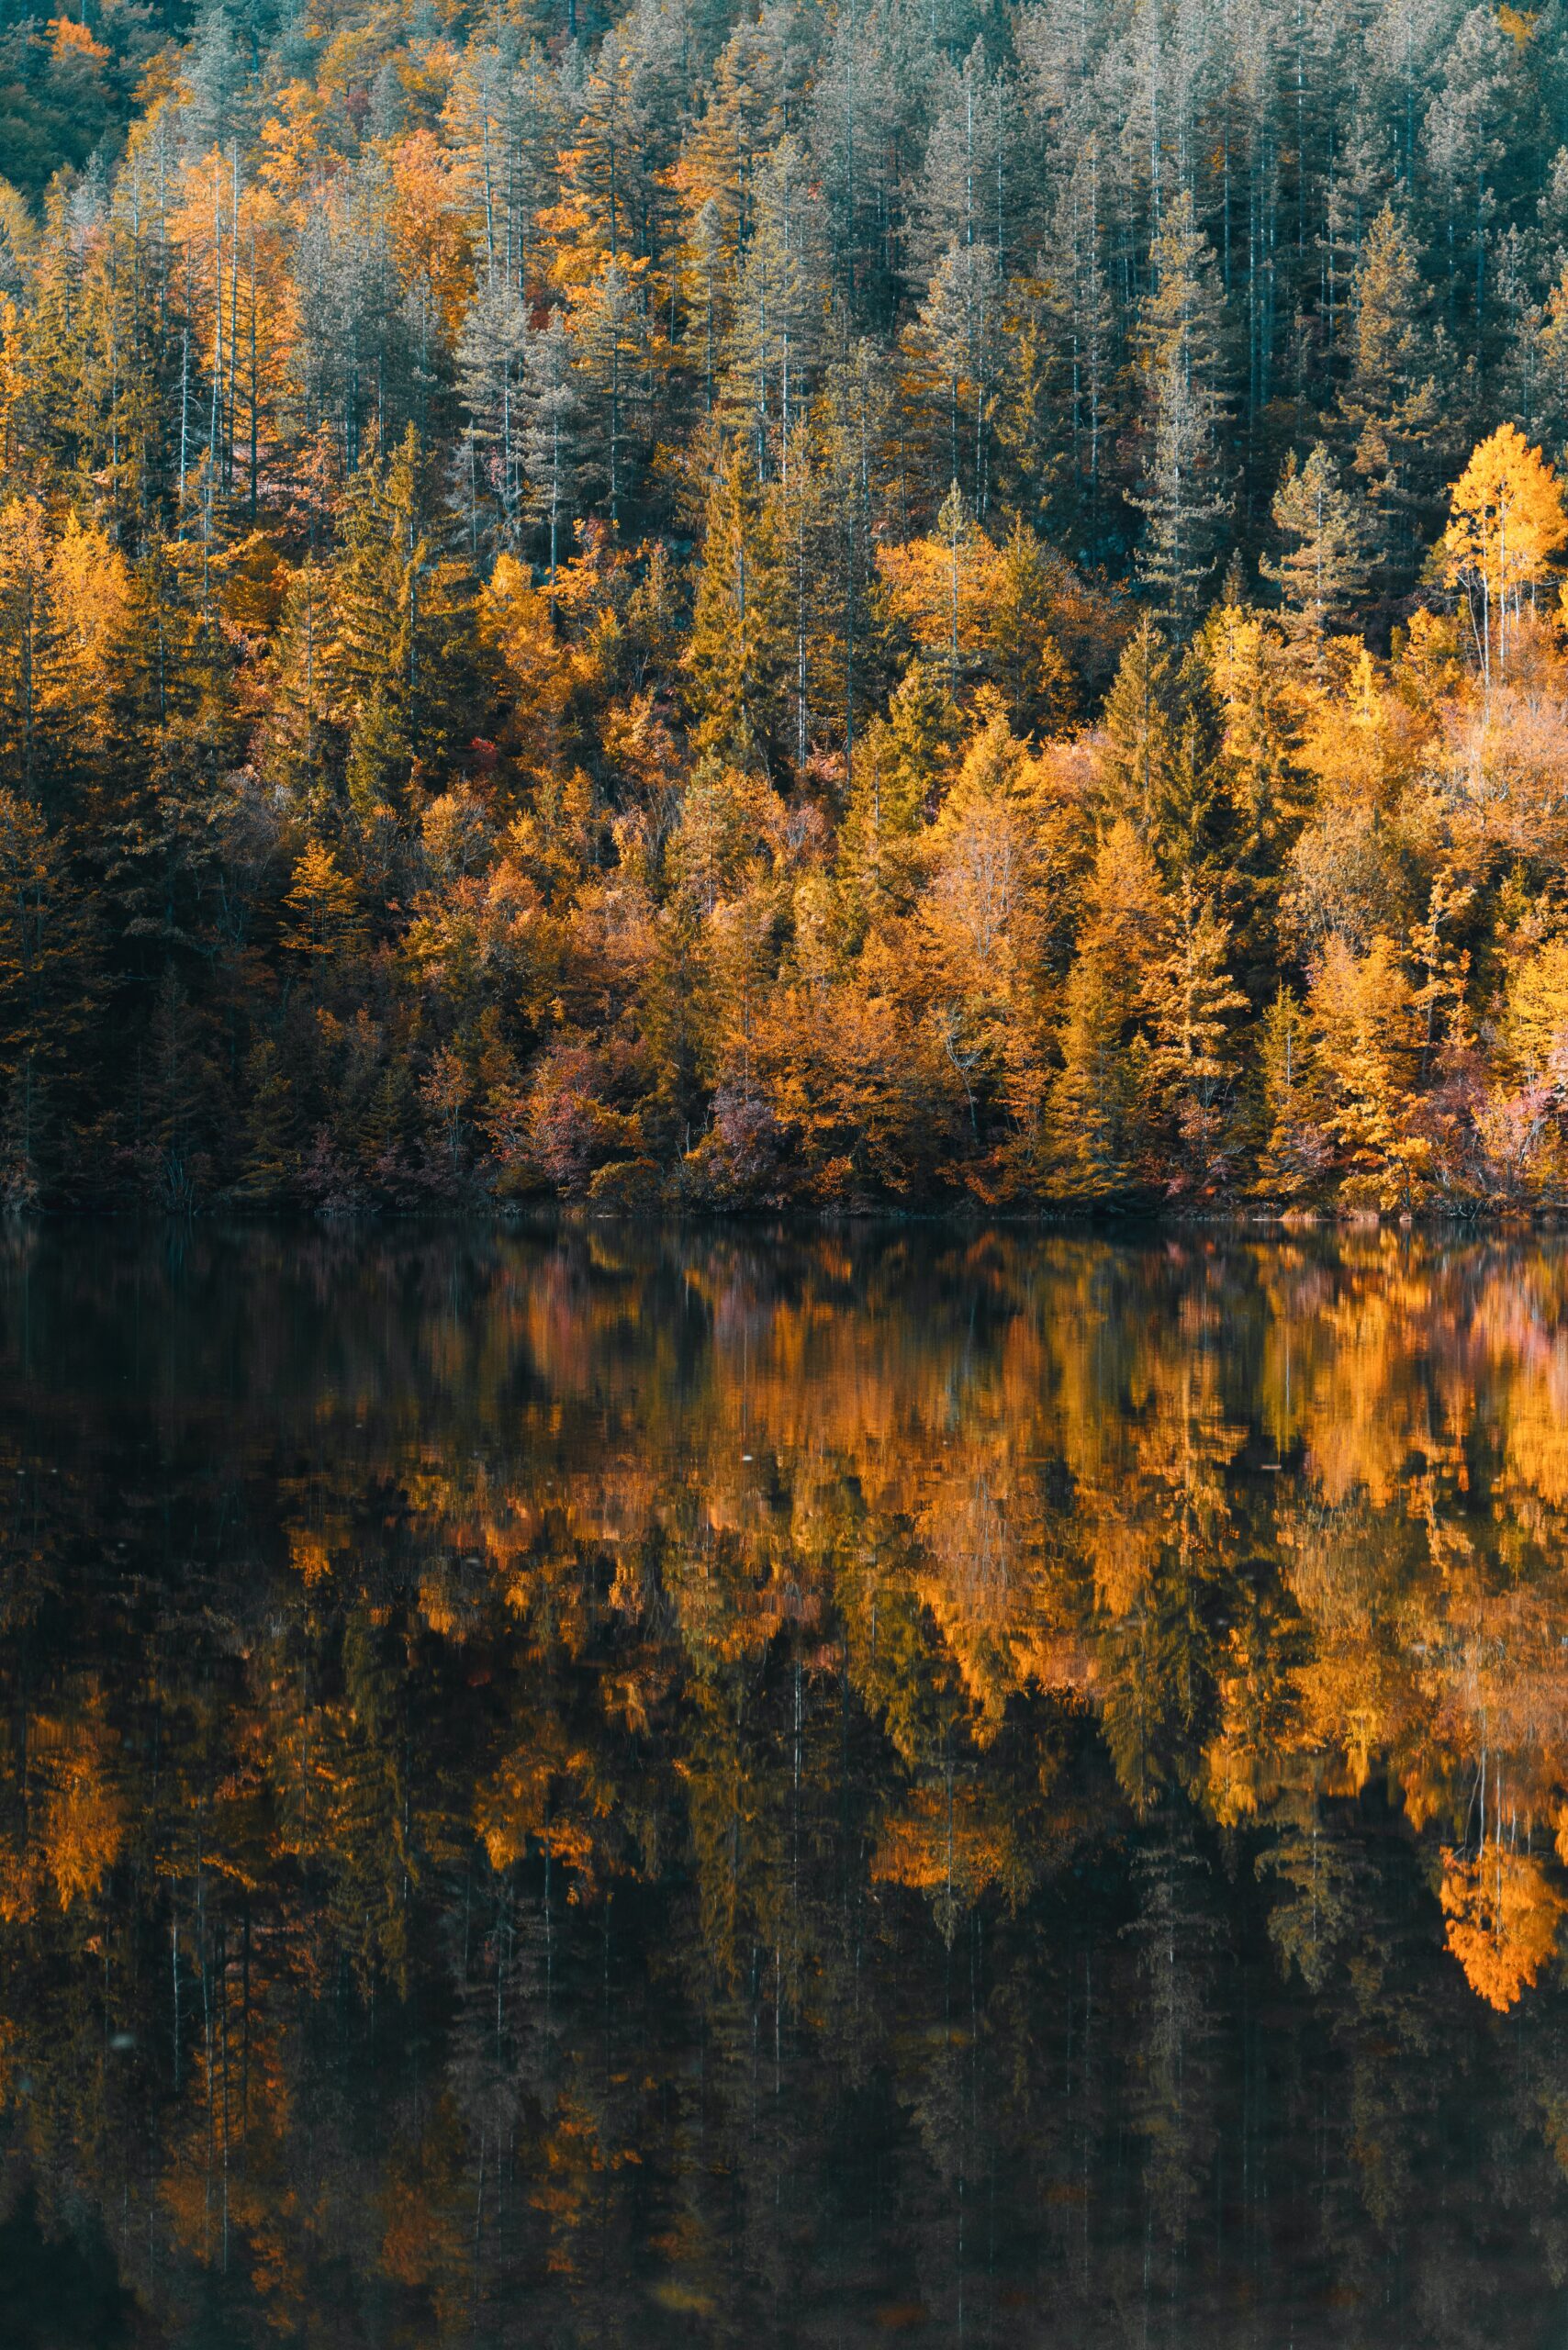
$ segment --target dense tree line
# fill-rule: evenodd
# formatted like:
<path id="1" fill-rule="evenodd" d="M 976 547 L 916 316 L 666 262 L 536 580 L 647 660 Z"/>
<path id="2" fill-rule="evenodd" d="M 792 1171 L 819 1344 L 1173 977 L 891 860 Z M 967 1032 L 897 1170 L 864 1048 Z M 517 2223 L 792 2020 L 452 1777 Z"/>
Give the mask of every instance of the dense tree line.
<path id="1" fill-rule="evenodd" d="M 732 11 L 705 0 L 634 6 L 218 8 L 182 23 L 122 2 L 1 30 L 0 356 L 0 1170 L 10 1203 L 214 1200 L 338 1206 L 586 1195 L 607 1205 L 1266 1200 L 1394 1208 L 1554 1202 L 1568 1185 L 1567 651 L 1555 572 L 1568 537 L 1552 463 L 1568 442 L 1568 77 L 1558 11 L 1331 0 L 991 8 L 979 0 Z"/>

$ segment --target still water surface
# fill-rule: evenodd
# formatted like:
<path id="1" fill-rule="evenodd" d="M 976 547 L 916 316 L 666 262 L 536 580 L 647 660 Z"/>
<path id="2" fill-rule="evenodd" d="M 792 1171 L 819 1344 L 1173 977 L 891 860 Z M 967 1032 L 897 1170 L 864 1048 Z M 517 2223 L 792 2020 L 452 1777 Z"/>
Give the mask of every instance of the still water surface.
<path id="1" fill-rule="evenodd" d="M 0 2335 L 16 2345 L 1536 2345 L 1568 2342 L 1568 1247 L 1360 1233 L 1260 1241 L 660 1232 L 607 1225 L 534 1233 L 41 1230 L 4 1240 L 0 1294 Z"/>

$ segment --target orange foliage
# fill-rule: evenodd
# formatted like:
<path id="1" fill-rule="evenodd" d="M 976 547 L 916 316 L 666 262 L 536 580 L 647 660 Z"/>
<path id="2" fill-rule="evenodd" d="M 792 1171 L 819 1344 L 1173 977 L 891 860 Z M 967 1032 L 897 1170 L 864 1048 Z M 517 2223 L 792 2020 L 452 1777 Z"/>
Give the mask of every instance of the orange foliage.
<path id="1" fill-rule="evenodd" d="M 1541 1864 L 1533 1855 L 1507 1849 L 1496 1839 L 1487 1841 L 1473 1859 L 1443 1848 L 1440 1896 L 1447 1924 L 1447 1945 L 1459 1960 L 1473 1989 L 1497 2010 L 1506 2012 L 1533 1984 L 1554 1953 L 1560 1919 L 1568 1902 L 1546 1879 Z"/>

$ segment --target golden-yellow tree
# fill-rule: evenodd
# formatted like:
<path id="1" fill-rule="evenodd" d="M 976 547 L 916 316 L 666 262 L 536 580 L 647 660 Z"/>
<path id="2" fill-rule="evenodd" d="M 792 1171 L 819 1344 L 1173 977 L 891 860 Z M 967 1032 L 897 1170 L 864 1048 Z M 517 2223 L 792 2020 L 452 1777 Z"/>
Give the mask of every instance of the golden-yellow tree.
<path id="1" fill-rule="evenodd" d="M 1568 535 L 1560 485 L 1552 468 L 1515 427 L 1506 423 L 1477 446 L 1450 496 L 1451 515 L 1442 543 L 1448 580 L 1465 591 L 1485 686 L 1492 685 L 1494 659 L 1499 677 L 1506 673 L 1510 625 L 1517 631 L 1526 588 L 1537 584 Z"/>

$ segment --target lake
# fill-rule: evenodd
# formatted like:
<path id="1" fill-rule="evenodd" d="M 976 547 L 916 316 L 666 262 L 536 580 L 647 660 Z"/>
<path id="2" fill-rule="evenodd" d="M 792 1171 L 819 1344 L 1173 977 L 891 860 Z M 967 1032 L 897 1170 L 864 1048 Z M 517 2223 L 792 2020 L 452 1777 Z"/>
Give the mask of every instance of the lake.
<path id="1" fill-rule="evenodd" d="M 813 2344 L 1256 2345 L 1561 2344 L 1568 2324 L 1568 1247 L 1555 1237 L 1467 1239 L 1381 1230 L 1107 1238 L 933 1226 L 707 1231 L 592 1223 L 528 1229 L 41 1226 L 0 1234 L 0 2330 L 13 2345 Z"/>

